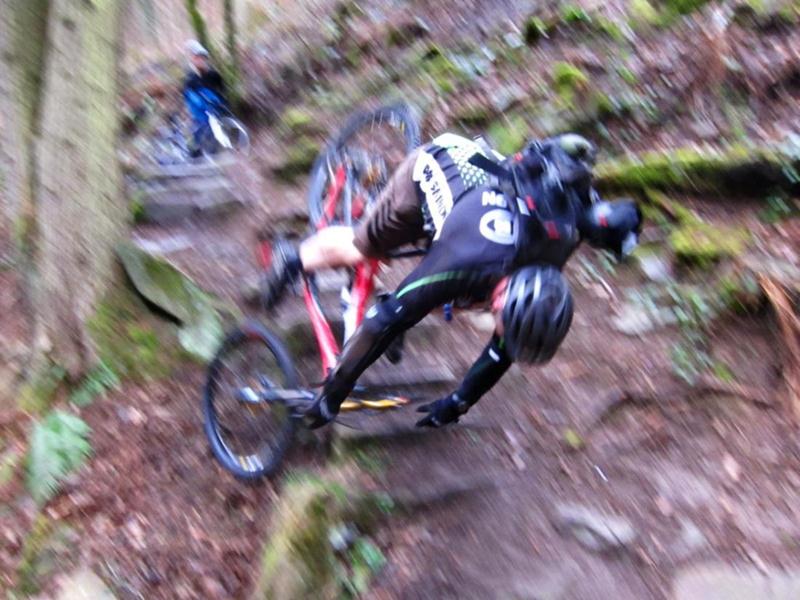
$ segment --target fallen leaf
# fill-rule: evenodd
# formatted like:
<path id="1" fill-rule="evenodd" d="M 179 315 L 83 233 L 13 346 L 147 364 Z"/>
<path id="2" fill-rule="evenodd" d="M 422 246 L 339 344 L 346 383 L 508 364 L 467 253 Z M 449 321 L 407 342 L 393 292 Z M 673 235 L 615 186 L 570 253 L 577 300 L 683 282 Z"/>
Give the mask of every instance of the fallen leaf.
<path id="1" fill-rule="evenodd" d="M 725 454 L 723 458 L 723 467 L 727 474 L 734 482 L 738 482 L 740 478 L 741 474 L 741 467 L 737 461 L 735 460 L 733 456 L 729 454 Z"/>

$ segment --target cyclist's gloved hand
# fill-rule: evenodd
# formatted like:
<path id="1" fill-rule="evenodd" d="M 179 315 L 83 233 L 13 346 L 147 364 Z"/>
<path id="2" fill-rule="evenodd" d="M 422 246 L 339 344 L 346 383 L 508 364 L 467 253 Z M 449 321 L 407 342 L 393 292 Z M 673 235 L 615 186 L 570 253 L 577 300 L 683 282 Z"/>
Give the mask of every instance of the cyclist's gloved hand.
<path id="1" fill-rule="evenodd" d="M 420 406 L 416 411 L 428 414 L 416 423 L 417 428 L 425 426 L 437 428 L 452 423 L 458 422 L 459 417 L 467 412 L 469 405 L 458 397 L 454 392 L 446 397 L 425 405 Z"/>

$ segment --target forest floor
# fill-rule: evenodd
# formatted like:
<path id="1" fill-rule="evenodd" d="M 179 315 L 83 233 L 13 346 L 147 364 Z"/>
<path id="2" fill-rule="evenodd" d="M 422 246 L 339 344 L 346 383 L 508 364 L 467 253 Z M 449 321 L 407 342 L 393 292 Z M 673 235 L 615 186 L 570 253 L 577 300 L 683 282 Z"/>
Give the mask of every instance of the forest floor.
<path id="1" fill-rule="evenodd" d="M 543 368 L 515 367 L 456 427 L 418 432 L 411 408 L 379 416 L 343 417 L 347 423 L 372 434 L 364 444 L 352 441 L 354 455 L 369 462 L 374 485 L 442 499 L 388 521 L 373 537 L 387 560 L 365 598 L 651 599 L 703 598 L 702 583 L 686 583 L 690 571 L 722 586 L 743 586 L 732 572 L 789 573 L 800 596 L 800 439 L 791 419 L 781 365 L 784 359 L 775 318 L 768 307 L 746 315 L 728 315 L 704 324 L 706 367 L 692 386 L 679 376 L 686 367 L 676 353 L 685 346 L 686 330 L 675 324 L 642 322 L 642 295 L 663 303 L 676 284 L 691 286 L 707 276 L 672 265 L 663 230 L 649 222 L 644 235 L 661 258 L 652 269 L 639 260 L 613 265 L 588 249 L 580 249 L 565 271 L 575 297 L 576 315 L 569 335 L 555 359 Z M 252 592 L 273 508 L 284 486 L 284 476 L 249 486 L 233 479 L 212 457 L 202 429 L 200 401 L 205 369 L 188 362 L 165 380 L 126 382 L 78 412 L 92 428 L 93 457 L 40 512 L 25 490 L 21 455 L 32 418 L 26 414 L 0 415 L 3 466 L 15 456 L 10 477 L 0 480 L 0 588 L 19 586 L 23 570 L 36 580 L 40 597 L 50 597 L 64 574 L 79 566 L 92 568 L 119 598 L 246 598 Z M 300 298 L 289 297 L 274 315 L 264 314 L 241 302 L 241 285 L 256 275 L 255 232 L 264 225 L 294 227 L 305 206 L 305 178 L 282 182 L 267 168 L 284 152 L 285 131 L 253 123 L 253 150 L 232 175 L 248 205 L 223 219 L 135 227 L 133 237 L 161 247 L 167 257 L 207 289 L 282 332 L 303 318 Z M 483 319 L 466 313 L 447 323 L 436 314 L 407 336 L 405 361 L 396 367 L 381 359 L 370 371 L 407 371 L 433 365 L 446 366 L 458 380 L 481 350 L 488 335 Z M 753 241 L 746 252 L 798 265 L 800 230 L 797 220 L 769 224 L 762 221 L 763 199 L 722 200 L 678 195 L 672 198 L 712 225 L 745 227 Z M 0 261 L 0 325 L 6 350 L 27 337 L 17 276 Z M 643 127 L 626 148 L 644 148 L 650 126 L 654 145 L 700 140 L 689 116 Z M 796 83 L 768 103 L 753 109 L 771 118 L 757 121 L 766 140 L 792 117 L 786 113 L 800 91 Z M 322 444 L 311 444 L 288 461 L 287 471 L 324 471 L 329 460 Z M 305 382 L 318 379 L 313 350 L 296 357 Z M 322 135 L 334 130 L 338 115 L 316 107 Z M 414 395 L 436 398 L 453 384 L 414 388 Z M 426 137 L 449 113 L 439 106 L 426 121 Z M 612 537 L 587 541 L 586 530 L 606 531 L 615 527 Z M 390 283 L 409 265 L 405 261 L 382 275 Z M 611 125 L 609 148 L 618 149 L 623 136 Z M 50 524 L 46 534 L 33 539 L 42 514 Z M 344 74 L 330 77 L 327 86 L 349 85 Z M 717 564 L 732 566 L 718 581 L 712 569 Z M 446 15 L 427 16 L 431 23 L 445 23 Z M 556 39 L 548 53 L 564 52 Z"/>

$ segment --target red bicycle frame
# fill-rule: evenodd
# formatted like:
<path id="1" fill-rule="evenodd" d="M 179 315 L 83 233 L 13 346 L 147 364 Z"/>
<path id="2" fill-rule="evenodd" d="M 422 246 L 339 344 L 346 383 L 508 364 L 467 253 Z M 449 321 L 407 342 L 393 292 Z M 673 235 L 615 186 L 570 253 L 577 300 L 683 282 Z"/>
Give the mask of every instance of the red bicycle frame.
<path id="1" fill-rule="evenodd" d="M 374 290 L 377 271 L 380 264 L 378 260 L 371 259 L 358 264 L 355 268 L 352 288 L 342 290 L 344 333 L 344 343 L 348 340 L 363 320 L 367 304 Z M 324 314 L 308 278 L 303 278 L 303 296 L 321 357 L 323 377 L 335 368 L 340 351 L 340 347 Z M 316 229 L 325 228 L 334 218 L 337 204 L 345 188 L 347 175 L 344 165 L 339 165 L 328 188 L 322 217 L 316 225 Z M 259 249 L 259 259 L 266 269 L 271 261 L 271 249 L 268 241 L 263 241 Z M 358 218 L 364 210 L 364 201 L 360 198 L 355 198 L 352 209 L 353 216 Z"/>

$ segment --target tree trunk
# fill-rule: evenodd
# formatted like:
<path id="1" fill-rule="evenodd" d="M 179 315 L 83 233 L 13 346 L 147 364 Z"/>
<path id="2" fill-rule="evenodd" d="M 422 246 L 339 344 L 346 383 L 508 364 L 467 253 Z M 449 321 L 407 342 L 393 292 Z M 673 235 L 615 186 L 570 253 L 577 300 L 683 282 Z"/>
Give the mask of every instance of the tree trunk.
<path id="1" fill-rule="evenodd" d="M 207 30 L 206 24 L 201 12 L 198 8 L 196 0 L 185 0 L 186 7 L 191 24 L 198 41 L 211 53 L 212 57 L 215 56 Z"/>
<path id="2" fill-rule="evenodd" d="M 86 371 L 95 360 L 94 349 L 85 324 L 115 276 L 114 245 L 123 234 L 126 214 L 121 197 L 121 177 L 116 151 L 118 128 L 117 93 L 117 72 L 120 2 L 105 0 L 50 0 L 39 106 L 40 117 L 33 162 L 36 229 L 34 256 L 36 279 L 34 302 L 38 339 L 43 340 L 51 358 L 75 377 Z"/>
<path id="3" fill-rule="evenodd" d="M 39 96 L 48 12 L 48 0 L 9 0 L 0 3 L 0 62 L 2 69 L 0 76 L 0 125 L 3 133 L 0 137 L 0 164 L 2 168 L 2 194 L 0 198 L 0 231 L 13 232 L 19 254 L 25 250 L 30 250 L 29 241 L 32 234 L 35 175 L 33 168 L 33 141 L 36 135 L 40 104 Z"/>
<path id="4" fill-rule="evenodd" d="M 238 86 L 240 75 L 240 67 L 237 40 L 237 35 L 234 4 L 234 0 L 223 0 L 226 45 L 228 54 L 228 69 L 232 85 Z"/>

